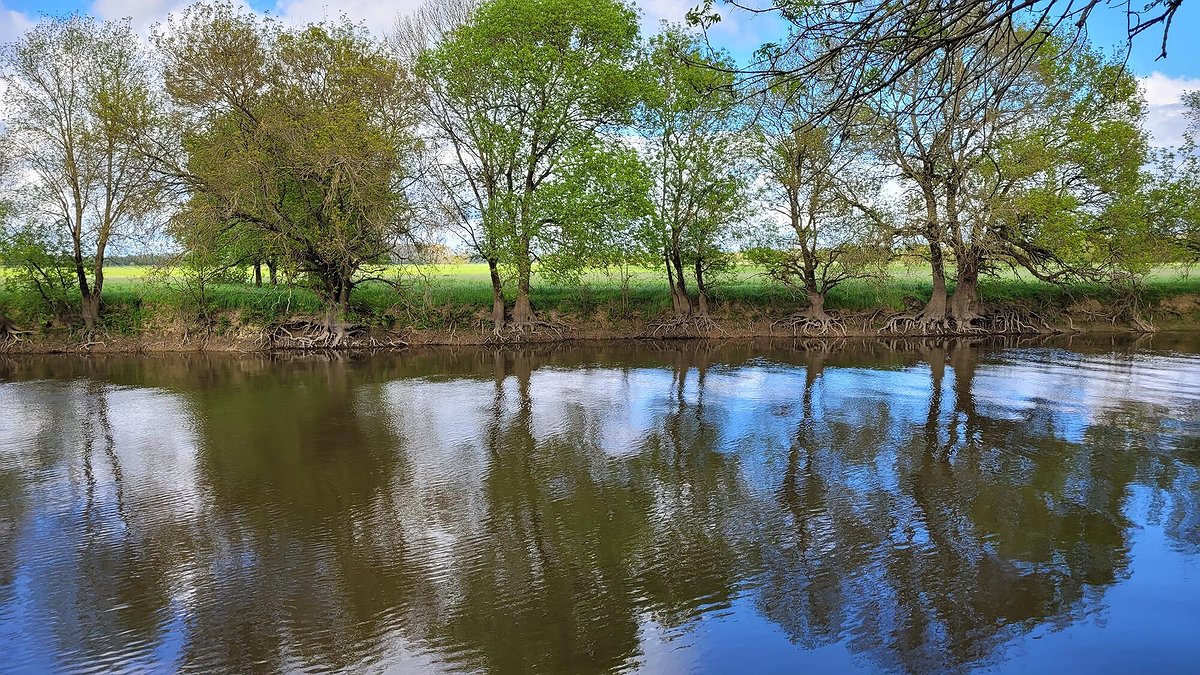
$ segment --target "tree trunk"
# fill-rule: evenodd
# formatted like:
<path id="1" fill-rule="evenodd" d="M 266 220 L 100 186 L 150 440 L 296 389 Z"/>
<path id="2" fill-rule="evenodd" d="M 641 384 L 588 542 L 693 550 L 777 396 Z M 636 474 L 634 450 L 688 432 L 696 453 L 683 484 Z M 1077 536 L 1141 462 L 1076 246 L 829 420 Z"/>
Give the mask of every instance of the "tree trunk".
<path id="1" fill-rule="evenodd" d="M 269 282 L 271 286 L 277 286 L 277 266 L 274 260 L 268 260 L 266 263 L 268 268 L 269 274 Z"/>
<path id="2" fill-rule="evenodd" d="M 670 249 L 664 251 L 664 258 L 668 279 L 669 290 L 674 314 L 679 317 L 686 316 L 688 312 L 688 303 L 686 289 L 682 285 L 682 280 L 677 277 Z"/>
<path id="3" fill-rule="evenodd" d="M 932 291 L 930 299 L 922 312 L 925 318 L 942 318 L 946 315 L 947 299 L 944 258 L 940 243 L 936 240 L 931 240 L 929 244 L 932 273 Z"/>
<path id="4" fill-rule="evenodd" d="M 83 259 L 81 244 L 77 235 L 74 239 L 74 257 L 76 278 L 82 298 L 81 314 L 85 324 L 85 330 L 90 335 L 94 330 L 99 318 L 98 293 L 94 300 Z"/>
<path id="5" fill-rule="evenodd" d="M 513 323 L 519 325 L 532 323 L 537 319 L 532 309 L 529 296 L 530 288 L 531 266 L 528 261 L 521 261 L 518 265 L 517 294 L 512 315 Z"/>
<path id="6" fill-rule="evenodd" d="M 695 274 L 697 285 L 697 310 L 699 315 L 704 316 L 708 315 L 708 306 L 706 290 L 704 279 L 702 262 L 698 259 L 695 264 Z"/>
<path id="7" fill-rule="evenodd" d="M 99 293 L 95 289 L 91 289 L 82 297 L 82 309 L 81 313 L 85 326 L 86 333 L 90 335 L 94 332 L 100 320 L 101 306 L 101 298 Z"/>
<path id="8" fill-rule="evenodd" d="M 102 310 L 102 292 L 104 281 L 102 262 L 102 253 L 99 253 L 94 266 L 92 283 L 89 289 L 85 284 L 82 288 L 82 314 L 85 324 L 85 328 L 88 334 L 92 334 L 99 324 Z"/>
<path id="9" fill-rule="evenodd" d="M 340 276 L 327 283 L 328 294 L 326 300 L 326 312 L 324 320 L 325 329 L 333 336 L 329 346 L 339 346 L 347 333 L 350 308 L 350 298 L 354 285 L 349 279 L 349 275 Z"/>
<path id="10" fill-rule="evenodd" d="M 671 287 L 673 307 L 677 317 L 683 317 L 690 315 L 694 309 L 692 301 L 687 292 L 681 256 L 677 249 L 673 248 L 668 252 L 668 264 L 674 274 L 674 281 Z"/>
<path id="11" fill-rule="evenodd" d="M 492 258 L 487 259 L 493 295 L 492 319 L 495 327 L 498 330 L 503 328 L 505 324 L 505 303 L 503 295 L 502 281 L 498 269 L 498 262 Z"/>
<path id="12" fill-rule="evenodd" d="M 957 273 L 956 287 L 950 299 L 949 311 L 951 317 L 960 322 L 969 322 L 973 319 L 978 317 L 979 304 L 978 299 L 978 285 L 979 271 L 981 266 L 977 255 L 967 252 L 956 255 Z"/>
<path id="13" fill-rule="evenodd" d="M 926 219 L 923 233 L 929 247 L 932 272 L 932 291 L 930 299 L 921 313 L 924 319 L 939 320 L 945 318 L 947 302 L 944 255 L 941 245 L 941 224 L 938 214 L 937 196 L 929 179 L 925 177 L 920 183 L 926 210 Z"/>
<path id="14" fill-rule="evenodd" d="M 824 293 L 814 290 L 807 290 L 806 293 L 809 305 L 806 313 L 809 317 L 817 319 L 828 319 L 828 314 L 824 311 L 825 297 Z"/>
<path id="15" fill-rule="evenodd" d="M 255 260 L 253 268 L 254 278 L 254 283 L 256 287 L 261 287 L 263 279 L 262 272 L 262 261 Z"/>

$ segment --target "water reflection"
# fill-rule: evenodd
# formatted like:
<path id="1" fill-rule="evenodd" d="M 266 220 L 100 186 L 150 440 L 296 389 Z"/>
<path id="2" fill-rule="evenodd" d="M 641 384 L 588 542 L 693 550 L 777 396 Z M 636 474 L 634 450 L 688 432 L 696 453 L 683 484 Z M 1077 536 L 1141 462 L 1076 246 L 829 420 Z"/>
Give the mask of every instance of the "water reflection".
<path id="1" fill-rule="evenodd" d="M 1104 635 L 1109 650 L 1152 649 L 1164 668 L 1196 662 L 1197 648 L 1154 625 L 1196 630 L 1200 597 L 1200 362 L 1198 344 L 1000 345 L 987 343 L 642 345 L 526 351 L 434 350 L 397 355 L 277 358 L 204 356 L 128 359 L 11 359 L 0 362 L 0 649 L 0 670 L 27 672 L 126 670 L 257 672 L 343 670 L 536 672 L 727 671 L 731 668 L 928 671 L 1018 668 L 1036 638 L 1063 659 L 1074 653 L 1063 641 L 1119 615 L 1144 626 Z M 1132 602 L 1119 590 L 1145 578 L 1159 579 L 1178 602 L 1169 606 Z"/>

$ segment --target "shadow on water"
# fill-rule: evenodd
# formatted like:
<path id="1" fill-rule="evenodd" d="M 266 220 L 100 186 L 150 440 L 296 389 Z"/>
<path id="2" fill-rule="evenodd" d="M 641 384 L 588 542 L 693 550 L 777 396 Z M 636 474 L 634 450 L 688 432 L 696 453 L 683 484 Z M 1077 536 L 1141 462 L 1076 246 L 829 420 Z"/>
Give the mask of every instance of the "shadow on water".
<path id="1" fill-rule="evenodd" d="M 85 671 L 99 668 L 239 672 L 354 670 L 530 672 L 711 671 L 799 667 L 931 672 L 1014 665 L 1013 647 L 1123 615 L 1198 630 L 1198 620 L 1120 600 L 1134 575 L 1171 575 L 1200 556 L 1200 351 L 1195 336 L 1162 335 L 1131 340 L 742 342 L 619 343 L 515 350 L 425 349 L 405 353 L 0 359 L 0 649 L 14 672 Z M 1196 662 L 1195 646 L 1149 629 L 1105 636 L 1116 650 L 1154 648 L 1165 666 Z M 1166 590 L 1196 607 L 1197 586 L 1180 581 Z"/>

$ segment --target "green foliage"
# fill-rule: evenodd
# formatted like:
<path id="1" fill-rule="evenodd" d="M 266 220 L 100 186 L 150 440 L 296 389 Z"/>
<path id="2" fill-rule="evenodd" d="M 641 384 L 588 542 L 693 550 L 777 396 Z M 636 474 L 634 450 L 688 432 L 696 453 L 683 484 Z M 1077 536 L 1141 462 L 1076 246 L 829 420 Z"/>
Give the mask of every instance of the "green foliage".
<path id="1" fill-rule="evenodd" d="M 1162 149 L 1157 152 L 1153 169 L 1146 177 L 1146 185 L 1143 191 L 1145 216 L 1153 231 L 1141 243 L 1151 258 L 1192 263 L 1200 262 L 1200 138 L 1200 92 L 1189 92 L 1185 97 L 1189 126 L 1180 147 Z"/>
<path id="2" fill-rule="evenodd" d="M 991 255 L 1023 267 L 1047 279 L 1092 275 L 1106 271 L 1144 272 L 1154 264 L 1153 247 L 1147 247 L 1149 227 L 1142 204 L 1143 168 L 1148 156 L 1147 136 L 1140 126 L 1145 110 L 1135 79 L 1123 65 L 1107 62 L 1091 49 L 1074 49 L 1064 54 L 1061 41 L 1051 40 L 1043 47 L 1027 84 L 1012 95 L 1029 106 L 1010 132 L 1000 135 L 996 163 L 980 168 L 983 185 L 997 187 L 997 195 L 981 214 L 993 220 L 989 233 L 994 239 Z"/>
<path id="3" fill-rule="evenodd" d="M 7 269 L 4 282 L 19 292 L 14 296 L 23 300 L 27 306 L 18 309 L 25 317 L 36 317 L 40 322 L 49 319 L 64 321 L 77 314 L 78 290 L 74 261 L 69 248 L 54 239 L 52 234 L 25 227 L 6 236 L 0 236 L 0 265 Z"/>
<path id="4" fill-rule="evenodd" d="M 155 167 L 150 149 L 163 145 L 165 128 L 153 67 L 128 21 L 103 22 L 79 14 L 58 18 L 45 18 L 4 50 L 2 60 L 6 84 L 3 104 L 6 157 L 11 163 L 12 187 L 25 222 L 45 233 L 44 241 L 67 242 L 72 250 L 84 322 L 90 331 L 100 319 L 104 259 L 110 242 L 119 237 L 134 239 L 148 234 L 150 216 L 163 206 L 164 177 Z M 43 275 L 42 286 L 49 288 L 48 275 Z M 49 254 L 56 257 L 60 251 L 52 247 Z"/>
<path id="5" fill-rule="evenodd" d="M 30 223 L 3 239 L 5 302 L 27 318 L 98 321 L 102 298 L 114 330 L 134 330 L 166 307 L 192 321 L 266 320 L 324 308 L 327 318 L 434 325 L 467 320 L 490 300 L 493 320 L 504 323 L 505 295 L 517 297 L 513 320 L 533 320 L 531 301 L 561 311 L 620 315 L 705 311 L 708 300 L 781 311 L 800 301 L 830 308 L 904 307 L 903 295 L 947 296 L 947 280 L 958 289 L 946 316 L 972 321 L 979 299 L 1062 299 L 1051 283 L 1105 283 L 1128 290 L 1163 262 L 1200 262 L 1200 148 L 1193 128 L 1182 147 L 1151 153 L 1141 125 L 1145 106 L 1129 70 L 1088 49 L 1018 27 L 1019 45 L 968 34 L 899 67 L 891 37 L 829 46 L 839 35 L 762 48 L 781 76 L 739 82 L 736 64 L 696 33 L 671 25 L 642 41 L 635 7 L 621 0 L 458 0 L 426 7 L 386 45 L 347 20 L 291 27 L 224 0 L 193 5 L 155 33 L 153 59 L 128 24 L 75 16 L 45 20 L 4 51 L 6 87 L 0 160 L 8 222 Z M 179 252 L 146 287 L 105 287 L 105 258 L 111 239 L 133 254 L 162 214 Z M 459 242 L 488 272 L 478 280 L 381 279 L 382 270 L 411 254 L 448 255 Z M 306 288 L 246 289 L 245 269 L 267 261 Z M 889 259 L 929 261 L 934 280 L 898 274 Z M 788 4 L 791 21 L 842 10 L 801 1 Z M 1004 276 L 1019 268 L 1034 274 L 1037 284 Z M 702 25 L 712 20 L 708 4 L 690 15 Z M 1200 95 L 1191 96 L 1191 115 L 1200 118 Z M 416 241 L 418 226 L 430 229 L 430 241 Z M 905 190 L 892 199 L 889 177 Z M 916 38 L 941 28 L 921 24 Z"/>
<path id="6" fill-rule="evenodd" d="M 619 264 L 636 245 L 636 227 L 644 221 L 649 207 L 647 195 L 649 180 L 645 166 L 633 149 L 622 145 L 606 146 L 598 144 L 578 148 L 573 156 L 563 158 L 561 178 L 546 183 L 540 201 L 548 219 L 553 221 L 554 246 L 539 257 L 541 275 L 559 283 L 577 283 L 588 267 L 610 267 Z"/>
<path id="7" fill-rule="evenodd" d="M 707 57 L 701 37 L 678 28 L 669 28 L 650 39 L 645 59 L 645 70 L 649 85 L 645 101 L 638 109 L 637 126 L 643 137 L 643 154 L 650 178 L 651 216 L 639 235 L 647 259 L 665 261 L 677 311 L 690 310 L 684 275 L 693 277 L 703 302 L 705 282 L 732 265 L 731 251 L 749 212 L 748 139 L 741 127 L 730 63 L 726 59 Z"/>
<path id="8" fill-rule="evenodd" d="M 243 258 L 276 251 L 314 281 L 316 290 L 332 309 L 346 310 L 360 271 L 371 265 L 387 262 L 397 241 L 407 235 L 408 205 L 402 187 L 411 174 L 418 143 L 415 137 L 415 92 L 404 70 L 363 29 L 349 23 L 311 25 L 294 30 L 223 4 L 200 4 L 191 7 L 155 37 L 165 61 L 166 88 L 183 115 L 187 167 L 179 173 L 192 177 L 189 225 L 201 228 L 195 238 L 222 238 L 239 243 L 225 257 Z M 226 237 L 228 229 L 242 230 L 242 236 Z"/>
<path id="9" fill-rule="evenodd" d="M 814 124 L 808 113 L 830 95 L 822 86 L 780 82 L 760 96 L 761 103 L 756 125 L 755 164 L 762 179 L 767 218 L 750 258 L 766 268 L 771 277 L 803 292 L 810 300 L 812 311 L 820 315 L 824 297 L 833 289 L 847 281 L 881 276 L 892 255 L 891 245 L 894 225 L 881 200 L 881 170 L 859 125 L 823 126 Z"/>
<path id="10" fill-rule="evenodd" d="M 638 33 L 636 11 L 616 0 L 493 0 L 481 4 L 471 17 L 418 59 L 415 71 L 427 88 L 439 139 L 457 159 L 441 189 L 467 194 L 453 199 L 473 246 L 482 257 L 517 271 L 518 303 L 527 298 L 533 259 L 544 258 L 557 273 L 565 275 L 587 263 L 587 254 L 607 248 L 601 245 L 614 222 L 638 211 L 640 176 L 613 134 L 630 119 L 630 111 L 642 92 L 634 61 Z M 599 200 L 606 200 L 611 213 L 602 215 L 595 208 Z"/>

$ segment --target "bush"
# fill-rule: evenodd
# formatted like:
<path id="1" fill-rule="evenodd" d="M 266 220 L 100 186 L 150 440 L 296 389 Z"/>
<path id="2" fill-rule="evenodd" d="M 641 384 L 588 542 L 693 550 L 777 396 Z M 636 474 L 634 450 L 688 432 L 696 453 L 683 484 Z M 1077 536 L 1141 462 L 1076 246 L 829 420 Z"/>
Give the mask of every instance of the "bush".
<path id="1" fill-rule="evenodd" d="M 74 259 L 65 247 L 32 231 L 21 231 L 0 243 L 0 262 L 4 262 L 6 282 L 10 287 L 8 302 L 14 306 L 13 314 L 41 323 L 51 319 L 67 323 L 77 312 L 76 304 L 79 298 Z"/>

